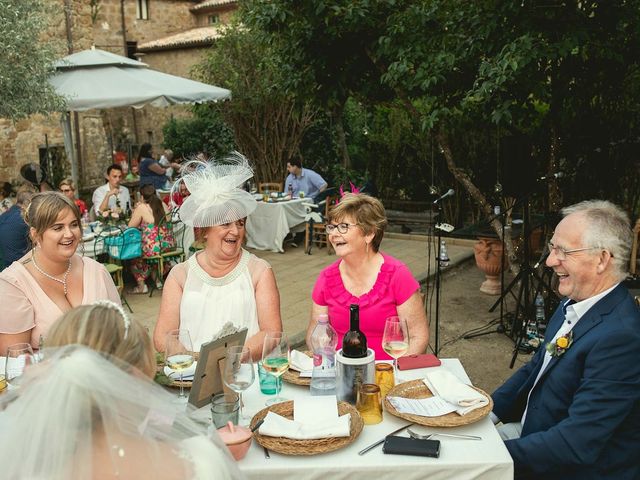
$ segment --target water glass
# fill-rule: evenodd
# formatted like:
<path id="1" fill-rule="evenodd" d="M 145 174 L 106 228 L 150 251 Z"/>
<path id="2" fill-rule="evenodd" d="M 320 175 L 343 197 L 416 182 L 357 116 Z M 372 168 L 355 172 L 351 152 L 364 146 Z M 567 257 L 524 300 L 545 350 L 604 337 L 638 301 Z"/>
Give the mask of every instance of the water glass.
<path id="1" fill-rule="evenodd" d="M 395 386 L 394 371 L 393 365 L 386 363 L 377 363 L 375 369 L 375 379 L 376 383 L 379 387 L 381 392 L 381 397 L 384 399 L 390 390 Z"/>
<path id="2" fill-rule="evenodd" d="M 226 425 L 230 421 L 236 425 L 238 424 L 240 404 L 239 395 L 233 392 L 223 392 L 212 397 L 211 407 L 212 421 L 216 428 L 220 428 Z"/>
<path id="3" fill-rule="evenodd" d="M 5 378 L 7 383 L 13 387 L 17 387 L 20 381 L 20 379 L 26 368 L 37 362 L 30 344 L 28 343 L 18 343 L 10 345 L 7 349 L 5 368 Z"/>
<path id="4" fill-rule="evenodd" d="M 276 394 L 278 389 L 278 383 L 280 380 L 280 378 L 274 376 L 265 371 L 262 365 L 262 362 L 258 362 L 258 373 L 259 379 L 260 389 L 263 394 L 270 395 Z"/>
<path id="5" fill-rule="evenodd" d="M 357 395 L 356 407 L 360 414 L 365 425 L 371 425 L 379 423 L 382 421 L 382 410 L 380 388 L 375 384 L 362 384 Z"/>

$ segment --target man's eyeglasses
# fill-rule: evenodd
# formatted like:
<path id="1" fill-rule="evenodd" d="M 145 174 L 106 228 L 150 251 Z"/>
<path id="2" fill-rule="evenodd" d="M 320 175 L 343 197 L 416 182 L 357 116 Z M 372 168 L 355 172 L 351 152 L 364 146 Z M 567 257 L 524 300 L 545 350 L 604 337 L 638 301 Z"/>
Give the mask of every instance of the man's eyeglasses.
<path id="1" fill-rule="evenodd" d="M 355 227 L 359 225 L 357 224 L 341 223 L 337 224 L 328 224 L 325 226 L 325 230 L 327 234 L 332 234 L 337 228 L 337 231 L 341 234 L 346 234 L 348 231 L 350 227 Z"/>
<path id="2" fill-rule="evenodd" d="M 549 252 L 554 252 L 557 259 L 561 261 L 565 260 L 570 255 L 578 252 L 592 250 L 596 249 L 600 249 L 600 247 L 586 247 L 568 250 L 558 246 L 556 246 L 549 242 L 548 246 Z"/>

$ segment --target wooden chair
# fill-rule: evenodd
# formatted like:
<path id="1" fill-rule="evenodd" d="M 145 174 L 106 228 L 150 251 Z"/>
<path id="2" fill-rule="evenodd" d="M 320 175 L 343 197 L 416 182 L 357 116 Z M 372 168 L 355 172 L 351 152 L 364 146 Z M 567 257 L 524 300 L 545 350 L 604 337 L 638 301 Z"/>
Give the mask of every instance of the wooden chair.
<path id="1" fill-rule="evenodd" d="M 258 183 L 258 193 L 264 193 L 268 191 L 271 192 L 273 191 L 278 192 L 282 192 L 283 186 L 282 182 L 260 182 L 262 183 Z"/>
<path id="2" fill-rule="evenodd" d="M 335 201 L 335 197 L 331 195 L 332 189 L 321 193 L 316 199 L 317 204 L 306 204 L 309 209 L 306 217 L 307 221 L 305 227 L 305 253 L 310 255 L 313 244 L 319 247 L 326 246 L 328 255 L 333 252 L 332 246 L 328 239 L 328 235 L 325 229 L 329 211 Z M 326 192 L 328 193 L 322 196 Z"/>

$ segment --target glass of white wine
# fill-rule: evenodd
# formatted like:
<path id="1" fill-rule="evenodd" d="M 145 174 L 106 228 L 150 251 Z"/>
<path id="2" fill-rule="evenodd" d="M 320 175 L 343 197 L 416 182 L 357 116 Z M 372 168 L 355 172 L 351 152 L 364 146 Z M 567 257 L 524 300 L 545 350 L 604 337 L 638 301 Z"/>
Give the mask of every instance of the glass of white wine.
<path id="1" fill-rule="evenodd" d="M 265 371 L 270 374 L 275 376 L 278 380 L 288 369 L 290 360 L 289 353 L 289 343 L 287 335 L 283 332 L 267 332 L 264 340 L 262 358 L 262 365 Z M 282 381 L 277 381 L 276 386 L 277 390 L 276 397 L 267 401 L 265 405 L 270 405 L 282 402 L 286 400 L 280 396 Z"/>
<path id="2" fill-rule="evenodd" d="M 189 331 L 185 329 L 170 330 L 166 335 L 165 350 L 165 364 L 172 370 L 176 371 L 179 376 L 180 385 L 180 390 L 178 398 L 178 402 L 182 403 L 186 402 L 187 398 L 184 392 L 183 374 L 184 370 L 192 366 L 194 362 L 193 350 Z"/>
<path id="3" fill-rule="evenodd" d="M 394 359 L 394 377 L 397 383 L 397 359 L 407 353 L 409 349 L 409 338 L 408 329 L 406 321 L 397 316 L 391 316 L 386 319 L 382 340 L 382 346 L 385 352 Z"/>
<path id="4" fill-rule="evenodd" d="M 227 348 L 223 380 L 226 385 L 232 390 L 238 394 L 240 405 L 240 421 L 245 422 L 251 417 L 245 417 L 243 411 L 243 403 L 242 392 L 250 387 L 253 383 L 255 378 L 255 374 L 249 347 L 237 346 L 232 346 Z"/>

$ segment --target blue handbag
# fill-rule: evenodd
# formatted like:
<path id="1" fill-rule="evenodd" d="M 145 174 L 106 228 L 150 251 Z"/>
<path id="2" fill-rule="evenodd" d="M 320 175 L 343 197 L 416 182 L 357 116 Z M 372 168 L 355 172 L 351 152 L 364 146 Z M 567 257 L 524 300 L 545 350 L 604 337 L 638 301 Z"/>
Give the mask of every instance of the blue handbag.
<path id="1" fill-rule="evenodd" d="M 131 226 L 116 236 L 111 236 L 104 239 L 104 242 L 107 247 L 107 251 L 110 257 L 121 260 L 128 260 L 141 257 L 142 253 L 142 244 L 141 231 Z"/>

